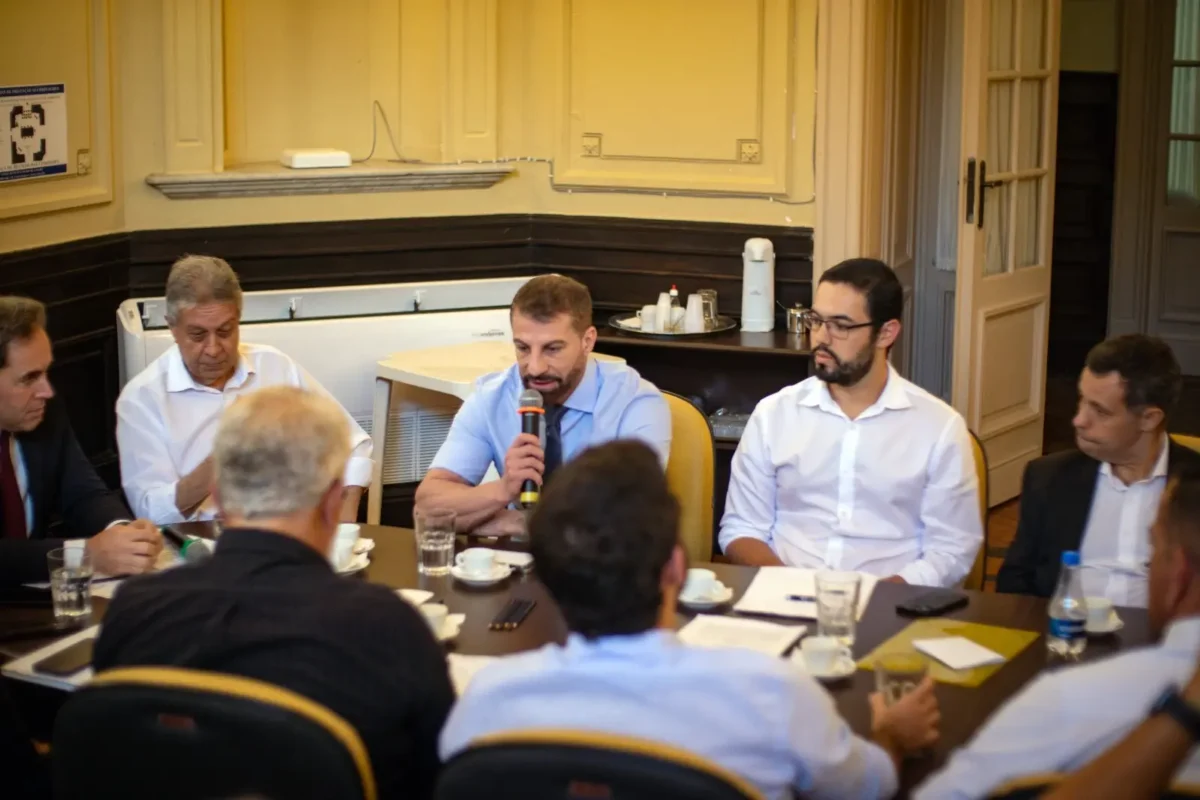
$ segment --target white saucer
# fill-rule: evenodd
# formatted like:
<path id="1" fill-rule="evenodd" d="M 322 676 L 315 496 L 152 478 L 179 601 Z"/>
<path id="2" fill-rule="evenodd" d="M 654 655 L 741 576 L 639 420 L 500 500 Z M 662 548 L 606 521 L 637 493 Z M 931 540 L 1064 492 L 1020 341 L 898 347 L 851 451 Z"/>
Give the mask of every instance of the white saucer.
<path id="1" fill-rule="evenodd" d="M 1123 620 L 1114 612 L 1110 617 L 1107 626 L 1095 626 L 1087 625 L 1085 628 L 1086 633 L 1090 635 L 1099 636 L 1111 634 L 1121 630 L 1124 626 Z"/>
<path id="2" fill-rule="evenodd" d="M 355 543 L 351 551 L 356 554 L 363 554 L 371 552 L 375 546 L 375 542 L 373 539 L 365 538 L 360 538 Z"/>
<path id="3" fill-rule="evenodd" d="M 833 669 L 824 673 L 820 673 L 810 670 L 798 645 L 791 656 L 791 661 L 817 680 L 828 681 L 844 679 L 856 672 L 857 666 L 853 658 L 844 657 L 839 659 L 834 665 Z"/>
<path id="4" fill-rule="evenodd" d="M 702 610 L 706 609 L 710 609 L 728 602 L 732 599 L 733 593 L 732 588 L 719 584 L 719 588 L 711 595 L 705 598 L 692 597 L 688 597 L 683 594 L 679 595 L 679 602 L 683 605 L 690 608 Z"/>
<path id="5" fill-rule="evenodd" d="M 439 642 L 447 642 L 452 640 L 458 636 L 465 621 L 466 614 L 448 614 L 442 627 L 441 631 L 437 633 L 436 638 Z"/>
<path id="6" fill-rule="evenodd" d="M 355 553 L 354 555 L 346 565 L 337 570 L 338 574 L 345 575 L 355 574 L 365 569 L 369 566 L 370 562 L 369 556 L 365 553 Z"/>
<path id="7" fill-rule="evenodd" d="M 491 572 L 485 575 L 466 572 L 456 565 L 450 567 L 450 574 L 458 580 L 469 585 L 478 586 L 488 586 L 499 582 L 509 577 L 513 568 L 507 564 L 497 562 L 493 564 Z"/>

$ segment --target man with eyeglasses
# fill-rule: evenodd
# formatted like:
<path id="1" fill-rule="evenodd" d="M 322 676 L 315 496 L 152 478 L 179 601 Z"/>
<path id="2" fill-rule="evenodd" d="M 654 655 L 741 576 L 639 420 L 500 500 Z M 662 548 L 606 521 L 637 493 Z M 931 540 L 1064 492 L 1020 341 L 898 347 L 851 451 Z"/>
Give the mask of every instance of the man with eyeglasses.
<path id="1" fill-rule="evenodd" d="M 900 336 L 903 290 L 892 269 L 875 259 L 850 259 L 823 273 L 805 323 L 812 336 L 812 377 L 761 400 L 749 420 L 733 460 L 727 500 L 719 538 L 723 552 L 735 563 L 763 566 L 778 565 L 865 572 L 897 582 L 935 586 L 955 586 L 970 572 L 983 538 L 971 436 L 962 417 L 947 404 L 901 377 L 888 363 L 888 352 Z"/>

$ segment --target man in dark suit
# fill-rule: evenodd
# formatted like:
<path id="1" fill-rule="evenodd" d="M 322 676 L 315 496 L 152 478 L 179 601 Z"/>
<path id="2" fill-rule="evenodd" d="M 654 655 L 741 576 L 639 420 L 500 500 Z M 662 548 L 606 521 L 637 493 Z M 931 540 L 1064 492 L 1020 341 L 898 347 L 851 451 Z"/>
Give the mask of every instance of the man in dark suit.
<path id="1" fill-rule="evenodd" d="M 1180 367 L 1168 345 L 1158 338 L 1137 334 L 1112 338 L 1091 349 L 1079 381 L 1079 408 L 1073 421 L 1078 449 L 1046 456 L 1029 464 L 1024 475 L 1018 530 L 997 578 L 997 591 L 1050 597 L 1057 588 L 1062 552 L 1080 550 L 1086 595 L 1108 597 L 1117 605 L 1145 607 L 1149 553 L 1149 529 L 1167 478 L 1186 464 L 1200 465 L 1200 454 L 1171 441 L 1168 434 L 1168 415 L 1180 393 Z"/>
<path id="2" fill-rule="evenodd" d="M 20 297 L 0 297 L 0 587 L 47 579 L 47 555 L 53 548 L 86 546 L 96 571 L 114 575 L 144 572 L 152 568 L 163 543 L 155 525 L 144 520 L 132 521 L 123 502 L 106 488 L 80 448 L 60 400 L 56 400 L 47 373 L 53 359 L 51 344 L 45 330 L 45 310 L 40 302 Z M 55 518 L 61 518 L 65 532 L 78 540 L 49 538 L 48 531 Z"/>

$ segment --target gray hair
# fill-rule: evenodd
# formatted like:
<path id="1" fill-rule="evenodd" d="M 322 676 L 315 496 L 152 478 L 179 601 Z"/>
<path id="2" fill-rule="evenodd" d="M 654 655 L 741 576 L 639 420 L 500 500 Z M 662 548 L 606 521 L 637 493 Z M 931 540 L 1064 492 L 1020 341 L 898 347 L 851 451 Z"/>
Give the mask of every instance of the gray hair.
<path id="1" fill-rule="evenodd" d="M 322 394 L 291 386 L 273 386 L 246 395 L 224 412 L 218 427 L 213 450 L 216 485 L 222 512 L 248 519 L 278 517 L 316 507 L 324 494 L 344 470 L 350 455 L 349 427 L 342 410 L 335 401 Z"/>
<path id="2" fill-rule="evenodd" d="M 45 306 L 40 302 L 26 297 L 14 296 L 2 296 L 0 300 L 0 368 L 6 367 L 9 344 L 14 341 L 23 341 L 29 339 L 37 329 L 46 329 L 46 315 Z"/>
<path id="3" fill-rule="evenodd" d="M 185 255 L 174 263 L 167 281 L 166 292 L 167 311 L 165 316 L 169 326 L 178 323 L 180 312 L 194 306 L 209 303 L 235 302 L 240 315 L 243 305 L 241 288 L 237 275 L 226 261 L 217 257 L 201 255 Z"/>

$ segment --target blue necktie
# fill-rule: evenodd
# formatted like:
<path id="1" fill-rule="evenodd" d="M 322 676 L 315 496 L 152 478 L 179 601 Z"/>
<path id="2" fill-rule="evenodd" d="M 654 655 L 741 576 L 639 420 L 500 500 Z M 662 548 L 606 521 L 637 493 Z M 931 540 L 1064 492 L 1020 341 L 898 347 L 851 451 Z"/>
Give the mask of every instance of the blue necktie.
<path id="1" fill-rule="evenodd" d="M 548 481 L 552 473 L 562 464 L 561 422 L 565 409 L 562 405 L 557 406 L 547 406 L 545 412 L 546 437 L 545 456 L 545 469 L 543 477 L 543 486 Z"/>

